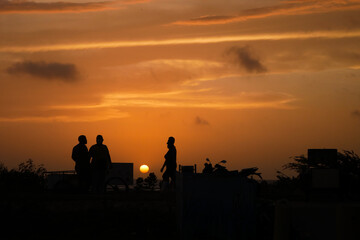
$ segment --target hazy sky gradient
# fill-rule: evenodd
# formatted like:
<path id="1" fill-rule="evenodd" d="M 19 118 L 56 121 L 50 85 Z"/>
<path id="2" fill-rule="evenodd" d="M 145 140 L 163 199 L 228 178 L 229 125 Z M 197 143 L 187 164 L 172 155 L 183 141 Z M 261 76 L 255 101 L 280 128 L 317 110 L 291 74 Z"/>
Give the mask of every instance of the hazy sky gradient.
<path id="1" fill-rule="evenodd" d="M 0 160 L 11 168 L 31 157 L 36 163 L 44 163 L 49 170 L 72 170 L 71 150 L 80 134 L 88 136 L 88 147 L 95 143 L 96 134 L 102 134 L 114 162 L 135 162 L 135 176 L 140 176 L 138 166 L 147 163 L 158 176 L 166 149 L 167 138 L 174 135 L 178 151 L 178 163 L 184 165 L 197 164 L 200 171 L 207 156 L 215 163 L 226 158 L 228 168 L 232 170 L 257 166 L 266 178 L 274 178 L 277 170 L 293 156 L 306 153 L 308 148 L 334 148 L 350 150 L 360 153 L 360 0 L 321 0 L 267 1 L 231 0 L 225 2 L 216 0 L 82 1 L 14 1 L 0 0 L 0 130 L 2 134 Z"/>

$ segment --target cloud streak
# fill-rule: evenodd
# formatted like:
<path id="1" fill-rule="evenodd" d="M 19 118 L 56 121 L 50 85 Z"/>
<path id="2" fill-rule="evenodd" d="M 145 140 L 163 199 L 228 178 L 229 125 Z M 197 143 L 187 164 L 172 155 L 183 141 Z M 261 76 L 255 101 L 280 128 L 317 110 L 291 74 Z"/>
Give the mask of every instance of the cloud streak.
<path id="1" fill-rule="evenodd" d="M 46 80 L 59 80 L 65 82 L 73 82 L 77 79 L 78 73 L 76 66 L 73 64 L 66 64 L 54 62 L 46 63 L 48 62 L 42 62 L 25 61 L 19 62 L 14 64 L 7 69 L 7 73 L 14 75 L 22 74 L 26 74 L 35 77 Z"/>
<path id="2" fill-rule="evenodd" d="M 106 70 L 108 75 L 117 80 L 117 85 L 123 89 L 130 89 L 139 91 L 139 89 L 146 90 L 152 89 L 163 90 L 172 88 L 177 84 L 186 85 L 196 84 L 203 79 L 212 79 L 227 75 L 233 71 L 237 72 L 237 69 L 232 69 L 221 62 L 211 61 L 199 59 L 155 59 L 157 60 L 144 61 L 133 64 L 123 65 L 112 67 L 107 67 Z"/>
<path id="3" fill-rule="evenodd" d="M 108 120 L 125 118 L 130 117 L 129 113 L 125 112 L 120 112 L 115 109 L 107 109 L 105 108 L 98 111 L 94 111 L 82 115 L 78 113 L 74 113 L 74 112 L 66 114 L 51 115 L 45 116 L 29 116 L 7 117 L 0 117 L 0 122 L 14 123 L 18 122 L 39 123 L 52 123 L 61 122 L 66 123 L 89 122 L 93 122 L 104 121 Z"/>
<path id="4" fill-rule="evenodd" d="M 181 38 L 160 40 L 116 41 L 90 42 L 71 44 L 38 45 L 30 46 L 10 46 L 0 47 L 0 52 L 9 52 L 13 53 L 30 52 L 28 53 L 37 52 L 60 51 L 83 50 L 92 49 L 115 48 L 137 47 L 152 46 L 182 45 L 195 44 L 209 44 L 229 42 L 254 41 L 269 40 L 283 40 L 302 39 L 325 38 L 333 39 L 346 38 L 360 37 L 360 30 L 355 31 L 324 31 L 302 32 L 273 33 L 265 34 L 242 35 L 222 36 L 213 36 L 197 38 Z"/>
<path id="5" fill-rule="evenodd" d="M 152 1 L 153 0 L 121 0 L 123 1 L 119 1 L 123 4 L 131 5 L 133 4 L 137 4 L 144 3 Z"/>
<path id="6" fill-rule="evenodd" d="M 264 108 L 285 109 L 291 109 L 290 103 L 296 100 L 293 96 L 285 93 L 271 92 L 243 92 L 233 95 L 217 95 L 215 90 L 209 89 L 198 89 L 196 90 L 185 90 L 156 93 L 114 93 L 104 95 L 101 103 L 94 105 L 66 105 L 52 106 L 51 109 L 89 109 L 127 107 L 165 108 L 192 108 L 215 109 L 260 109 Z"/>
<path id="7" fill-rule="evenodd" d="M 280 92 L 244 92 L 228 85 L 219 88 L 218 82 L 224 79 L 218 77 L 225 73 L 219 70 L 225 68 L 222 63 L 204 60 L 194 59 L 159 59 L 157 60 L 141 62 L 135 65 L 119 66 L 111 69 L 116 72 L 125 67 L 125 71 L 141 73 L 139 77 L 140 80 L 134 83 L 138 87 L 144 78 L 143 72 L 147 69 L 153 69 L 155 73 L 160 79 L 155 80 L 167 79 L 167 74 L 163 75 L 158 71 L 165 68 L 164 72 L 168 72 L 171 76 L 174 70 L 176 72 L 189 71 L 183 76 L 192 75 L 191 72 L 201 72 L 197 75 L 194 75 L 192 81 L 198 84 L 182 84 L 184 80 L 178 79 L 174 79 L 176 84 L 181 84 L 175 92 L 174 87 L 166 88 L 160 88 L 155 92 L 137 88 L 132 89 L 129 93 L 126 89 L 122 88 L 121 92 L 111 92 L 100 95 L 96 102 L 91 104 L 87 102 L 83 102 L 83 104 L 72 104 L 76 101 L 67 101 L 68 104 L 63 103 L 44 105 L 39 109 L 18 116 L 19 112 L 11 112 L 0 117 L 0 122 L 40 122 L 44 123 L 63 122 L 93 122 L 128 117 L 127 111 L 139 108 L 158 109 L 201 109 L 224 110 L 257 109 L 294 109 L 293 103 L 296 99 L 294 96 Z M 207 120 L 198 117 L 196 120 L 198 125 L 210 125 Z M 213 81 L 206 81 L 202 78 L 210 79 Z M 117 88 L 113 86 L 112 91 Z"/>
<path id="8" fill-rule="evenodd" d="M 20 14 L 27 13 L 61 13 L 82 12 L 101 11 L 114 9 L 116 8 L 110 5 L 114 5 L 117 1 L 90 2 L 81 3 L 65 2 L 46 2 L 24 1 L 16 1 L 0 0 L 0 14 L 17 14 L 22 13 Z"/>
<path id="9" fill-rule="evenodd" d="M 258 8 L 248 9 L 237 15 L 231 15 L 227 16 L 221 15 L 208 15 L 190 19 L 191 20 L 177 21 L 170 24 L 171 25 L 206 25 L 225 24 L 237 22 L 241 22 L 253 19 L 258 19 L 276 16 L 287 15 L 302 15 L 318 13 L 322 13 L 345 10 L 349 10 L 360 9 L 360 1 L 358 0 L 343 1 L 339 0 L 303 0 L 299 1 L 285 1 L 281 4 L 272 6 Z"/>

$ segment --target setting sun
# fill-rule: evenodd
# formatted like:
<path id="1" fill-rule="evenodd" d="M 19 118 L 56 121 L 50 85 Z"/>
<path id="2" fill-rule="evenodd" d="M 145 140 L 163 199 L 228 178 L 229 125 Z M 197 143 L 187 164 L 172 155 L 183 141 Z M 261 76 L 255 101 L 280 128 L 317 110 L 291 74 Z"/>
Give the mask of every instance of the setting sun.
<path id="1" fill-rule="evenodd" d="M 23 161 L 30 158 L 50 171 L 60 171 L 74 168 L 74 161 L 69 157 L 81 134 L 87 136 L 87 149 L 96 143 L 96 135 L 101 134 L 114 162 L 123 161 L 135 164 L 134 179 L 151 171 L 147 167 L 139 169 L 145 162 L 151 164 L 153 173 L 162 177 L 160 170 L 167 150 L 166 141 L 169 136 L 175 136 L 178 153 L 177 164 L 202 167 L 206 158 L 227 160 L 227 168 L 233 170 L 257 166 L 265 179 L 277 179 L 277 170 L 287 163 L 290 156 L 302 154 L 309 148 L 334 148 L 360 151 L 360 106 L 359 102 L 360 90 L 360 0 L 343 1 L 335 0 L 288 1 L 284 0 L 230 0 L 225 2 L 218 0 L 199 1 L 189 0 L 126 0 L 114 1 L 92 0 L 36 0 L 22 1 L 0 0 L 0 101 L 1 163 L 10 168 L 16 167 Z"/>
<path id="2" fill-rule="evenodd" d="M 143 173 L 147 173 L 149 171 L 149 167 L 146 165 L 141 165 L 140 168 L 140 172 Z"/>

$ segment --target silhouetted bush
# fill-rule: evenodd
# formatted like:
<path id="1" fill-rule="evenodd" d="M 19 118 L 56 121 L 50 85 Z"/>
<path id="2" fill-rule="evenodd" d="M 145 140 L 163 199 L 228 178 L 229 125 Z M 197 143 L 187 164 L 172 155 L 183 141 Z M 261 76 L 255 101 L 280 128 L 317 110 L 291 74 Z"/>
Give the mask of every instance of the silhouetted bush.
<path id="1" fill-rule="evenodd" d="M 157 182 L 157 178 L 155 174 L 156 173 L 149 173 L 148 178 L 147 176 L 144 180 L 142 177 L 137 178 L 136 181 L 135 190 L 143 190 L 147 189 L 154 190 L 156 186 Z"/>
<path id="2" fill-rule="evenodd" d="M 337 169 L 339 172 L 340 188 L 344 189 L 348 192 L 354 192 L 359 191 L 360 185 L 360 157 L 353 151 L 349 151 L 345 150 L 342 152 L 338 152 L 336 161 L 314 161 L 310 160 L 303 155 L 293 157 L 293 162 L 288 163 L 283 166 L 283 170 L 290 170 L 294 171 L 298 174 L 292 177 L 288 176 L 281 171 L 276 172 L 278 173 L 277 177 L 278 179 L 277 184 L 282 187 L 287 187 L 290 189 L 305 189 L 309 187 L 311 183 L 311 169 Z"/>
<path id="3" fill-rule="evenodd" d="M 145 181 L 145 186 L 149 189 L 154 190 L 155 187 L 157 183 L 157 178 L 155 174 L 156 173 L 150 173 L 148 177 L 146 179 L 145 177 L 144 183 Z"/>
<path id="4" fill-rule="evenodd" d="M 46 170 L 42 165 L 36 166 L 33 161 L 30 159 L 25 162 L 19 164 L 18 168 L 9 170 L 3 165 L 5 164 L 0 163 L 0 191 L 5 192 L 42 192 L 45 188 L 45 179 L 44 174 Z"/>
<path id="5" fill-rule="evenodd" d="M 136 181 L 135 190 L 142 190 L 144 187 L 144 179 L 141 177 L 137 178 Z"/>

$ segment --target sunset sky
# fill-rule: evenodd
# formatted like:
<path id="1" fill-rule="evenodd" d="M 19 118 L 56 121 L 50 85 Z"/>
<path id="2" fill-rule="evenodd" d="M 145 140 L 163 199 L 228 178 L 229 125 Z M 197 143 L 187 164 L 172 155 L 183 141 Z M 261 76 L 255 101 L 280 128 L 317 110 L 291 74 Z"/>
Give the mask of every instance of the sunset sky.
<path id="1" fill-rule="evenodd" d="M 0 161 L 11 168 L 30 158 L 37 164 L 43 163 L 48 170 L 70 170 L 75 166 L 71 158 L 72 147 L 77 144 L 77 137 L 83 133 L 88 139 L 88 147 L 95 143 L 96 134 L 102 134 L 114 162 L 134 162 L 134 177 L 142 176 L 138 169 L 144 163 L 160 178 L 160 169 L 164 159 L 167 137 L 174 136 L 178 154 L 178 165 L 197 165 L 200 172 L 207 157 L 215 163 L 225 159 L 227 168 L 233 170 L 256 166 L 266 179 L 274 179 L 277 171 L 295 155 L 306 154 L 308 148 L 335 148 L 360 153 L 360 0 L 128 0 L 103 1 L 89 0 L 41 0 L 37 1 L 15 0 L 0 0 Z"/>

